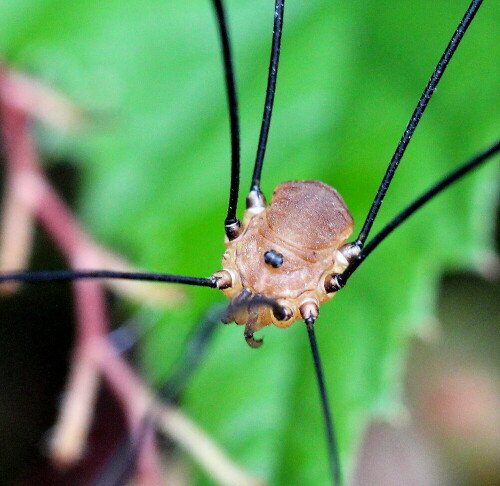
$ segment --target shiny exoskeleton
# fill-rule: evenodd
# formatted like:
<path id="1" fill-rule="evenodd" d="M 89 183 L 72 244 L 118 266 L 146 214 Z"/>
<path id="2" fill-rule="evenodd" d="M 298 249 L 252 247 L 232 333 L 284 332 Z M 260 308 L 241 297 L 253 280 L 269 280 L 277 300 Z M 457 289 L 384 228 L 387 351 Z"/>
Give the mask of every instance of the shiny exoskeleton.
<path id="1" fill-rule="evenodd" d="M 253 340 L 253 333 L 272 323 L 281 328 L 288 327 L 298 319 L 317 318 L 320 305 L 333 297 L 334 292 L 328 291 L 328 283 L 331 276 L 342 272 L 348 264 L 350 247 L 344 243 L 352 232 L 353 220 L 342 198 L 336 190 L 321 181 L 291 181 L 280 184 L 275 190 L 270 203 L 267 207 L 262 195 L 250 193 L 243 221 L 235 239 L 225 241 L 226 249 L 222 262 L 223 269 L 213 275 L 218 279 L 218 286 L 232 301 L 224 321 L 245 325 L 245 337 L 251 346 L 258 347 L 262 341 Z"/>

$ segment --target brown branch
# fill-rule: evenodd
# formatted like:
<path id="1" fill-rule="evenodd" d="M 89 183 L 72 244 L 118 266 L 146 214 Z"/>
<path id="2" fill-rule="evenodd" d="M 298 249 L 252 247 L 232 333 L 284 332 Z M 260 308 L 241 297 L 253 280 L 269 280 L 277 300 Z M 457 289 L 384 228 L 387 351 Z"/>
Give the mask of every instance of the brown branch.
<path id="1" fill-rule="evenodd" d="M 69 466 L 81 458 L 92 419 L 101 372 L 120 402 L 128 422 L 129 433 L 133 436 L 149 416 L 152 425 L 178 443 L 199 462 L 216 481 L 223 485 L 246 486 L 262 485 L 261 481 L 250 476 L 235 464 L 197 427 L 176 408 L 156 401 L 153 393 L 114 350 L 106 338 L 108 327 L 103 281 L 78 281 L 73 283 L 75 302 L 77 333 L 68 381 L 51 442 L 51 457 L 60 466 Z M 12 270 L 25 265 L 29 254 L 33 224 L 36 218 L 58 246 L 72 268 L 97 269 L 111 262 L 120 269 L 131 269 L 126 262 L 98 245 L 89 237 L 46 178 L 40 167 L 30 126 L 31 116 L 58 123 L 68 123 L 72 116 L 60 103 L 61 99 L 41 85 L 0 66 L 0 105 L 1 127 L 7 164 L 7 185 L 1 224 L 0 270 Z M 137 473 L 140 484 L 158 486 L 162 484 L 160 461 L 153 428 L 147 430 L 139 446 Z M 146 294 L 153 300 L 178 304 L 184 295 L 174 288 L 158 290 L 157 286 L 144 284 L 141 289 L 122 284 L 122 290 L 142 298 Z M 55 118 L 50 112 L 56 105 L 59 112 Z"/>
<path id="2" fill-rule="evenodd" d="M 250 475 L 236 464 L 198 427 L 175 406 L 164 404 L 155 399 L 154 394 L 128 366 L 119 355 L 114 352 L 108 344 L 104 343 L 100 347 L 102 354 L 102 371 L 105 378 L 114 391 L 128 413 L 129 420 L 135 424 L 137 430 L 140 424 L 150 414 L 159 430 L 186 450 L 219 484 L 227 486 L 260 486 L 264 484 L 261 480 Z"/>
<path id="3" fill-rule="evenodd" d="M 3 80 L 0 84 L 0 98 L 11 108 L 20 113 L 24 113 L 30 118 L 40 121 L 60 131 L 77 130 L 81 128 L 84 124 L 84 116 L 82 111 L 72 102 L 47 86 L 17 71 L 0 66 L 2 72 Z"/>

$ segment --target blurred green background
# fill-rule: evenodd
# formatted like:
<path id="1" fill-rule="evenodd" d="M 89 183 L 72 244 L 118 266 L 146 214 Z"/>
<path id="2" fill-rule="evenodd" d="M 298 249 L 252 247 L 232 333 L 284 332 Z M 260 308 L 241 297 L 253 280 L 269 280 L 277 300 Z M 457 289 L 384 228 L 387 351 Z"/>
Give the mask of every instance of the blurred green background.
<path id="1" fill-rule="evenodd" d="M 144 269 L 204 277 L 219 269 L 223 246 L 223 223 L 229 183 L 229 137 L 223 72 L 213 12 L 209 0 L 139 2 L 128 0 L 65 2 L 61 0 L 1 0 L 0 5 L 0 56 L 8 63 L 53 86 L 90 114 L 90 127 L 76 135 L 64 136 L 40 127 L 38 140 L 46 160 L 70 160 L 78 170 L 77 208 L 83 222 L 96 238 Z M 343 195 L 355 219 L 358 232 L 388 162 L 422 90 L 468 3 L 464 1 L 413 2 L 409 1 L 301 2 L 290 0 L 286 7 L 280 72 L 263 177 L 263 189 L 269 198 L 276 184 L 289 179 L 320 179 L 334 186 Z M 437 284 L 444 269 L 483 268 L 493 241 L 498 165 L 490 164 L 428 206 L 380 248 L 335 299 L 322 308 L 317 330 L 345 468 L 351 469 L 357 442 L 369 417 L 399 414 L 407 337 L 434 327 Z M 304 325 L 299 322 L 288 330 L 264 329 L 265 345 L 258 352 L 246 347 L 240 326 L 221 326 L 183 401 L 182 407 L 238 461 L 273 484 L 329 484 L 321 414 Z M 375 230 L 440 177 L 494 141 L 498 127 L 498 34 L 499 4 L 486 2 L 454 58 L 415 136 L 381 210 Z M 227 1 L 241 111 L 243 180 L 240 203 L 243 208 L 255 152 L 263 105 L 273 16 L 273 2 L 266 0 Z M 189 330 L 209 305 L 224 299 L 214 290 L 189 288 L 189 302 L 176 310 L 164 312 L 127 304 L 148 330 L 143 341 L 139 365 L 152 383 L 161 383 L 182 350 Z M 194 465 L 192 473 L 198 484 L 212 484 Z"/>

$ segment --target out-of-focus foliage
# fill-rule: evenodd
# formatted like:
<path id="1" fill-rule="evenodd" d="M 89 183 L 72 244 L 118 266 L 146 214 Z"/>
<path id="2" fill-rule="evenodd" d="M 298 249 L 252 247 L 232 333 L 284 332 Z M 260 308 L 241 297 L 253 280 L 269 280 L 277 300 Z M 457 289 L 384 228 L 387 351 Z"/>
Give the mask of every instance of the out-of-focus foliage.
<path id="1" fill-rule="evenodd" d="M 206 277 L 219 268 L 223 245 L 223 222 L 229 182 L 229 137 L 222 69 L 214 16 L 209 1 L 110 0 L 105 2 L 49 0 L 3 0 L 0 4 L 0 57 L 57 88 L 89 113 L 91 125 L 82 135 L 65 138 L 43 131 L 39 139 L 45 154 L 69 157 L 78 164 L 82 179 L 80 207 L 85 224 L 98 238 L 146 269 Z M 338 188 L 359 226 L 416 101 L 466 7 L 468 1 L 418 3 L 407 0 L 373 2 L 289 1 L 286 9 L 281 64 L 275 108 L 263 176 L 263 186 L 268 198 L 279 181 L 318 178 Z M 379 249 L 341 294 L 321 309 L 317 330 L 344 461 L 347 465 L 368 413 L 391 413 L 396 409 L 406 338 L 419 324 L 430 322 L 434 314 L 435 284 L 445 266 L 470 267 L 479 262 L 489 248 L 495 195 L 495 165 L 491 164 L 432 203 Z M 328 472 L 320 407 L 303 323 L 287 330 L 265 329 L 265 346 L 258 351 L 246 347 L 240 326 L 221 327 L 208 355 L 186 394 L 183 407 L 239 461 L 274 484 L 328 484 Z M 379 216 L 383 223 L 437 179 L 493 141 L 498 117 L 498 64 L 494 64 L 497 4 L 489 1 L 480 13 L 450 66 L 409 149 Z M 227 4 L 235 57 L 242 120 L 243 206 L 254 155 L 262 112 L 273 16 L 273 1 L 243 0 Z M 144 371 L 158 384 L 178 356 L 188 331 L 207 306 L 222 297 L 208 289 L 189 289 L 190 302 L 173 312 L 164 313 L 143 309 L 140 315 L 153 325 L 143 348 Z M 199 484 L 209 481 L 199 472 Z"/>

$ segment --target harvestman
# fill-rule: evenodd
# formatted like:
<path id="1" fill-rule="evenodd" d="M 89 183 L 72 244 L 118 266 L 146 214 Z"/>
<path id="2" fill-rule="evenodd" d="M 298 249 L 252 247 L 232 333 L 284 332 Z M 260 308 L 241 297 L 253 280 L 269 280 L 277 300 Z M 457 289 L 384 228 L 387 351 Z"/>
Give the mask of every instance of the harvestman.
<path id="1" fill-rule="evenodd" d="M 272 323 L 279 327 L 288 327 L 300 318 L 306 323 L 320 391 L 326 427 L 333 481 L 337 485 L 342 483 L 333 427 L 313 325 L 319 314 L 319 307 L 341 289 L 367 256 L 398 226 L 433 197 L 497 153 L 500 148 L 500 141 L 494 144 L 439 182 L 405 209 L 365 245 L 372 226 L 395 172 L 422 115 L 439 81 L 482 1 L 474 0 L 466 12 L 422 94 L 393 156 L 359 235 L 352 243 L 345 243 L 352 231 L 353 221 L 341 197 L 335 189 L 319 181 L 291 181 L 280 184 L 275 190 L 269 206 L 260 188 L 260 182 L 272 111 L 277 76 L 284 8 L 284 0 L 276 1 L 271 55 L 264 111 L 255 165 L 243 220 L 236 218 L 239 186 L 240 154 L 238 110 L 230 44 L 221 0 L 213 0 L 217 16 L 222 47 L 229 107 L 232 155 L 230 192 L 227 216 L 225 220 L 226 246 L 221 269 L 207 279 L 167 274 L 103 271 L 84 271 L 17 272 L 0 275 L 0 282 L 47 282 L 102 278 L 127 279 L 178 283 L 220 289 L 231 301 L 222 319 L 224 323 L 234 322 L 245 326 L 244 336 L 250 347 L 259 347 L 263 342 L 254 338 L 255 332 Z"/>

